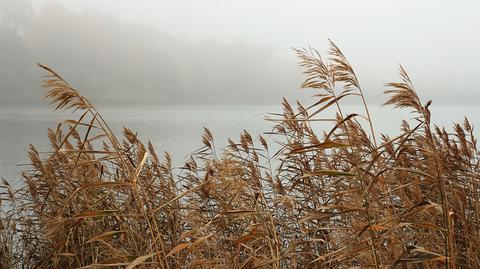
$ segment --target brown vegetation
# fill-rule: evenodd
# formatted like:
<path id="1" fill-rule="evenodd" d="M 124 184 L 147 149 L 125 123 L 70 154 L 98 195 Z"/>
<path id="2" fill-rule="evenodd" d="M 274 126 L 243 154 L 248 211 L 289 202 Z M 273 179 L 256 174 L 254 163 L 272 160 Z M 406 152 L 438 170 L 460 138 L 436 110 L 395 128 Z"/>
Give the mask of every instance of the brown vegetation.
<path id="1" fill-rule="evenodd" d="M 158 157 L 150 143 L 144 145 L 131 130 L 125 128 L 122 142 L 115 136 L 94 106 L 51 69 L 41 65 L 49 74 L 43 85 L 47 97 L 57 109 L 72 109 L 82 112 L 78 120 L 67 120 L 48 132 L 52 150 L 49 155 L 41 155 L 32 144 L 29 154 L 33 169 L 24 172 L 25 188 L 13 191 L 5 180 L 2 186 L 3 211 L 0 226 L 0 268 L 102 268 L 106 267 L 143 268 L 480 268 L 480 188 L 478 152 L 472 126 L 467 120 L 455 125 L 453 134 L 431 124 L 429 105 L 421 103 L 405 70 L 401 67 L 400 82 L 387 84 L 388 105 L 409 109 L 416 114 L 414 125 L 402 121 L 402 134 L 393 138 L 375 132 L 360 85 L 352 68 L 340 50 L 332 42 L 328 60 L 324 61 L 316 50 L 296 50 L 307 77 L 301 88 L 314 88 L 314 103 L 307 106 L 297 103 L 295 109 L 284 99 L 283 113 L 270 118 L 274 125 L 272 136 L 279 149 L 272 152 L 271 144 L 262 137 L 254 139 L 245 130 L 238 141 L 229 140 L 229 148 L 223 151 L 215 148 L 213 136 L 206 128 L 202 139 L 204 147 L 194 153 L 179 171 L 174 170 L 168 154 Z M 365 111 L 357 114 L 344 114 L 340 101 L 349 96 L 356 98 L 365 105 Z M 337 112 L 335 120 L 323 117 L 322 111 L 333 106 Z"/>

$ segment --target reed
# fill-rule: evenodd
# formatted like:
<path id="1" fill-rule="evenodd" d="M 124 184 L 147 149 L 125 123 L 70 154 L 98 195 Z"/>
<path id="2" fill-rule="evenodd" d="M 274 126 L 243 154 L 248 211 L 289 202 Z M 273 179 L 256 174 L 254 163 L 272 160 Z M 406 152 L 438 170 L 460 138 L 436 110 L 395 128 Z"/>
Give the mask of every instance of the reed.
<path id="1" fill-rule="evenodd" d="M 206 128 L 201 139 L 205 147 L 194 152 L 180 169 L 174 169 L 168 152 L 159 157 L 150 142 L 143 144 L 132 130 L 125 128 L 122 138 L 116 137 L 94 106 L 52 69 L 39 65 L 48 74 L 43 84 L 46 98 L 57 108 L 79 111 L 78 119 L 64 121 L 48 131 L 52 152 L 42 155 L 30 144 L 31 169 L 23 173 L 24 188 L 13 190 L 5 179 L 2 184 L 0 231 L 0 268 L 327 268 L 480 268 L 480 188 L 478 151 L 472 125 L 468 120 L 455 125 L 452 133 L 431 124 L 430 101 L 422 104 L 406 71 L 400 66 L 400 81 L 386 84 L 387 104 L 415 112 L 415 123 L 401 122 L 401 133 L 395 137 L 384 135 L 374 128 L 366 100 L 354 70 L 340 49 L 331 41 L 327 60 L 315 49 L 295 49 L 306 77 L 301 87 L 315 91 L 310 105 L 298 103 L 294 106 L 284 99 L 283 113 L 270 115 L 273 130 L 268 142 L 263 136 L 254 139 L 246 130 L 224 150 L 215 148 L 213 134 Z M 348 114 L 341 109 L 344 98 L 357 98 L 365 110 Z M 323 116 L 327 108 L 337 110 L 335 119 Z"/>

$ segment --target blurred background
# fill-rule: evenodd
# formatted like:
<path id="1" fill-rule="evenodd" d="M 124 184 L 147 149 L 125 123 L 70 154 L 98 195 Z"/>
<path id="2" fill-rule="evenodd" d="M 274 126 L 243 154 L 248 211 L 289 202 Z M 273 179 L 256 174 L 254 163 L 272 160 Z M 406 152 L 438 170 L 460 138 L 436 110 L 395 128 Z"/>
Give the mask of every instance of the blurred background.
<path id="1" fill-rule="evenodd" d="M 341 48 L 355 68 L 371 103 L 382 103 L 383 83 L 397 79 L 398 64 L 402 64 L 411 75 L 422 97 L 434 99 L 435 104 L 475 104 L 480 95 L 478 90 L 480 83 L 480 55 L 477 51 L 480 46 L 480 18 L 477 14 L 480 4 L 476 1 L 414 1 L 360 1 L 278 1 L 268 0 L 260 1 L 182 0 L 170 1 L 138 0 L 134 1 L 114 0 L 0 0 L 0 106 L 41 106 L 39 89 L 40 73 L 34 63 L 38 62 L 53 67 L 95 103 L 104 106 L 179 104 L 278 104 L 282 96 L 296 99 L 299 94 L 296 90 L 302 78 L 291 47 L 313 47 L 325 52 L 330 37 Z"/>
<path id="2" fill-rule="evenodd" d="M 123 126 L 128 126 L 139 132 L 141 138 L 151 140 L 159 151 L 168 150 L 179 164 L 188 153 L 201 146 L 200 138 L 203 125 L 210 128 L 222 147 L 228 137 L 237 137 L 244 128 L 257 135 L 270 130 L 271 124 L 263 120 L 266 112 L 278 112 L 284 96 L 293 103 L 298 98 L 311 105 L 313 90 L 297 90 L 303 78 L 292 48 L 311 46 L 325 53 L 329 37 L 341 48 L 355 69 L 374 113 L 373 118 L 378 130 L 392 134 L 398 133 L 399 120 L 413 117 L 406 111 L 396 111 L 378 106 L 386 100 L 383 94 L 384 84 L 398 79 L 398 64 L 402 64 L 410 74 L 419 94 L 426 101 L 432 99 L 433 121 L 438 124 L 450 126 L 453 121 L 462 121 L 465 114 L 475 123 L 480 120 L 478 105 L 480 94 L 480 31 L 479 2 L 466 0 L 452 1 L 390 1 L 355 0 L 327 1 L 180 0 L 170 1 L 138 0 L 134 1 L 112 0 L 0 0 L 0 176 L 17 179 L 26 160 L 28 143 L 34 143 L 41 150 L 48 151 L 46 131 L 58 122 L 76 116 L 52 111 L 43 99 L 40 84 L 44 73 L 36 66 L 37 62 L 50 66 L 92 101 L 118 134 Z M 343 102 L 355 112 L 358 100 L 347 99 Z"/>

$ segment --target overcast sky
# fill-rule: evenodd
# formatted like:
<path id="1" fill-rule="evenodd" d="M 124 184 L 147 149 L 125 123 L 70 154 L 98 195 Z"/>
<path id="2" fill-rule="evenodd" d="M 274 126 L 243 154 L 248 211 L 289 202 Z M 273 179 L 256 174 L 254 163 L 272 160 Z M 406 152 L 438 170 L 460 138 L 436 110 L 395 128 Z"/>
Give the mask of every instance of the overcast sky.
<path id="1" fill-rule="evenodd" d="M 357 1 L 278 1 L 177 0 L 173 1 L 145 0 L 59 0 L 0 0 L 0 61 L 0 105 L 35 105 L 40 95 L 38 81 L 41 74 L 33 64 L 40 62 L 56 69 L 96 103 L 105 104 L 256 104 L 260 103 L 277 104 L 283 95 L 293 99 L 299 96 L 298 86 L 302 78 L 291 47 L 313 46 L 325 52 L 329 37 L 343 50 L 356 70 L 364 89 L 372 103 L 382 102 L 383 84 L 397 79 L 398 64 L 402 64 L 411 75 L 421 96 L 440 104 L 476 104 L 480 94 L 480 30 L 480 17 L 476 14 L 480 8 L 478 1 L 399 0 Z"/>

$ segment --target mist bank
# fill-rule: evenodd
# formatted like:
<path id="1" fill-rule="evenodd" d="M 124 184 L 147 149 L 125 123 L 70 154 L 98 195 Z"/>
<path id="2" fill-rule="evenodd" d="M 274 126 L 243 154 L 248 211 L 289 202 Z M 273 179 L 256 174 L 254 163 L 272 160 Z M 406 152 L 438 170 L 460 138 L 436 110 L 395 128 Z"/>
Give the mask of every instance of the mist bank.
<path id="1" fill-rule="evenodd" d="M 51 66 L 73 85 L 78 88 L 96 104 L 108 106 L 125 105 L 190 104 L 277 104 L 282 96 L 294 96 L 301 76 L 294 62 L 279 59 L 274 57 L 272 48 L 253 45 L 241 40 L 226 43 L 213 40 L 193 41 L 178 38 L 149 26 L 123 23 L 113 17 L 90 11 L 78 13 L 72 12 L 58 4 L 48 4 L 37 12 L 28 12 L 34 16 L 2 15 L 0 26 L 0 58 L 4 64 L 0 68 L 0 105 L 5 106 L 39 105 L 42 92 L 39 88 L 42 73 L 36 66 L 36 62 Z M 26 10 L 19 10 L 22 14 Z"/>
<path id="2" fill-rule="evenodd" d="M 160 29 L 153 26 L 122 21 L 113 16 L 89 9 L 73 11 L 59 3 L 50 3 L 34 10 L 29 0 L 8 1 L 0 0 L 0 104 L 3 108 L 44 106 L 40 84 L 43 73 L 36 66 L 37 62 L 50 66 L 99 107 L 153 106 L 170 104 L 177 105 L 250 105 L 279 104 L 283 96 L 290 100 L 315 95 L 313 90 L 298 91 L 299 83 L 303 77 L 293 53 L 279 52 L 274 47 L 257 44 L 255 40 L 241 39 L 223 42 L 221 38 L 191 39 L 175 28 Z M 432 55 L 414 60 L 406 54 L 396 60 L 384 59 L 388 50 L 380 43 L 375 48 L 362 41 L 356 33 L 349 33 L 350 39 L 340 30 L 330 36 L 323 34 L 329 26 L 319 25 L 319 35 L 332 38 L 340 44 L 346 43 L 346 55 L 353 54 L 352 65 L 358 70 L 358 74 L 369 103 L 379 104 L 386 100 L 382 94 L 384 83 L 396 80 L 395 71 L 398 63 L 403 63 L 411 74 L 420 96 L 433 99 L 434 105 L 447 104 L 453 105 L 466 104 L 475 105 L 480 97 L 478 69 L 472 65 L 479 56 L 463 57 L 465 65 L 450 64 L 452 56 L 445 55 L 426 62 Z M 415 46 L 427 47 L 412 40 L 411 47 L 402 47 L 406 53 L 415 54 Z M 381 29 L 381 33 L 387 37 L 394 34 L 388 29 Z M 229 28 L 228 22 L 220 22 Z M 465 52 L 454 52 L 460 55 Z"/>

